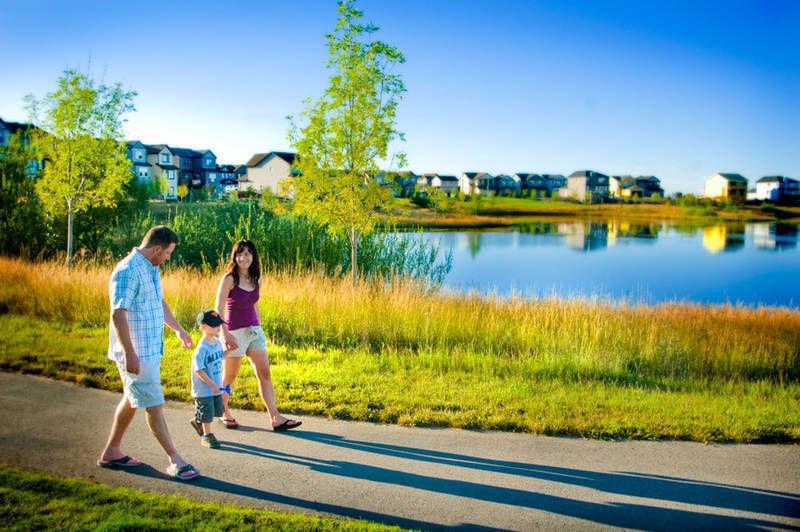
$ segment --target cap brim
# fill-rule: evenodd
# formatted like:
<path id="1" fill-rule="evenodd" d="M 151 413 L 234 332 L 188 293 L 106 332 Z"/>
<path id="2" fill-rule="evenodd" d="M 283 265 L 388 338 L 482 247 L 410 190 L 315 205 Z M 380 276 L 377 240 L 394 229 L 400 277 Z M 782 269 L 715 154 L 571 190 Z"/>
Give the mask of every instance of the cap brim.
<path id="1" fill-rule="evenodd" d="M 222 319 L 217 317 L 213 317 L 205 321 L 204 323 L 209 326 L 214 327 L 218 326 L 224 323 Z"/>

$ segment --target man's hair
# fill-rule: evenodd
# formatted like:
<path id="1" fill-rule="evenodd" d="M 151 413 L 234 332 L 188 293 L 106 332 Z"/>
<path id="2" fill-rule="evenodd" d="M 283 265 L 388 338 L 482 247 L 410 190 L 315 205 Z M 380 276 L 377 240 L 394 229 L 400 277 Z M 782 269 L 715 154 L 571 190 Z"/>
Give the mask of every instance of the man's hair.
<path id="1" fill-rule="evenodd" d="M 141 244 L 143 248 L 148 248 L 158 246 L 165 248 L 169 247 L 170 244 L 180 244 L 180 238 L 173 230 L 166 226 L 161 225 L 152 227 L 145 235 Z"/>

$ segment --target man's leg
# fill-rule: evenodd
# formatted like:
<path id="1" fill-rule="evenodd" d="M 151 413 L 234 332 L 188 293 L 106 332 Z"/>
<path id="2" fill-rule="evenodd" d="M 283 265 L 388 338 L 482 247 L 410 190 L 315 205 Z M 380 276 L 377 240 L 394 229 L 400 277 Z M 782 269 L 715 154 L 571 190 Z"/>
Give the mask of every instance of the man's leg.
<path id="1" fill-rule="evenodd" d="M 148 426 L 170 459 L 170 463 L 181 467 L 187 463 L 182 458 L 178 453 L 171 439 L 166 423 L 163 412 L 163 405 L 159 405 L 146 408 L 146 417 Z"/>
<path id="2" fill-rule="evenodd" d="M 117 459 L 124 456 L 120 449 L 122 439 L 126 430 L 130 424 L 136 413 L 136 409 L 131 406 L 127 398 L 123 396 L 116 409 L 115 414 L 107 444 L 101 455 L 101 461 L 105 462 Z"/>

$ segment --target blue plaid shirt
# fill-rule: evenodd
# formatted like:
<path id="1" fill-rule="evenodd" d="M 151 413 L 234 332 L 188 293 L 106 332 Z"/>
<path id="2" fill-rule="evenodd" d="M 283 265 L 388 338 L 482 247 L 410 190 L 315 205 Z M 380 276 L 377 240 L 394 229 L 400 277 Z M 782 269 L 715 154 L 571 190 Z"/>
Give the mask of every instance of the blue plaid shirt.
<path id="1" fill-rule="evenodd" d="M 113 270 L 109 283 L 111 314 L 117 309 L 126 309 L 128 322 L 132 343 L 140 360 L 162 356 L 163 352 L 164 318 L 163 303 L 163 295 L 160 283 L 159 268 L 155 266 L 134 247 L 130 254 L 120 261 Z M 117 361 L 124 361 L 123 346 L 117 337 L 112 318 L 110 328 L 108 358 Z"/>

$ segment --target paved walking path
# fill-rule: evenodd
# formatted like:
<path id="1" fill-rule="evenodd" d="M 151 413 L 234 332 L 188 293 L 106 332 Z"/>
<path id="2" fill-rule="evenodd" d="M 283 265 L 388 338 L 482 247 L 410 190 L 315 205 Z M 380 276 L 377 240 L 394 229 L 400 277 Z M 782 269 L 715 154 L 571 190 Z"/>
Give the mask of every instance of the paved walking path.
<path id="1" fill-rule="evenodd" d="M 420 429 L 337 421 L 306 417 L 301 430 L 275 434 L 266 428 L 265 413 L 237 411 L 243 430 L 216 430 L 224 445 L 219 451 L 202 448 L 188 421 L 193 408 L 189 404 L 167 403 L 167 421 L 181 453 L 206 475 L 190 484 L 173 481 L 162 474 L 167 462 L 139 412 L 128 432 L 122 449 L 151 465 L 138 470 L 116 471 L 100 469 L 94 464 L 105 441 L 119 394 L 28 376 L 0 373 L 0 410 L 5 414 L 0 429 L 0 461 L 33 469 L 158 492 L 182 494 L 202 501 L 218 501 L 274 510 L 353 517 L 423 529 L 458 527 L 525 530 L 544 527 L 664 529 L 695 528 L 753 528 L 800 529 L 800 445 L 708 445 L 680 442 L 611 442 L 493 432 L 476 432 L 446 429 Z"/>

